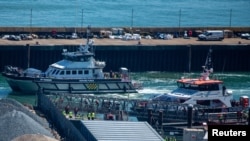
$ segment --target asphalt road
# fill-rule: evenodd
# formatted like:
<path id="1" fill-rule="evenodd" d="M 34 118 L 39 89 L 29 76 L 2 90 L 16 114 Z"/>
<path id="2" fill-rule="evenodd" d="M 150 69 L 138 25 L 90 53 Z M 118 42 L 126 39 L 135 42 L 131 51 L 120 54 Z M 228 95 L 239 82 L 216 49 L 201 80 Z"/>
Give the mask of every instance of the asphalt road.
<path id="1" fill-rule="evenodd" d="M 200 41 L 196 38 L 194 37 L 189 39 L 179 38 L 175 38 L 170 40 L 152 39 L 140 39 L 141 45 L 235 45 L 241 43 L 239 44 L 246 45 L 250 45 L 250 40 L 243 39 L 239 38 L 226 38 L 222 41 Z M 33 45 L 76 45 L 85 44 L 86 40 L 87 39 L 37 39 L 29 40 L 13 41 L 4 39 L 0 39 L 0 45 L 24 45 L 28 44 Z M 113 39 L 103 38 L 105 39 L 100 39 L 94 38 L 94 45 L 138 45 L 138 40 L 129 40 Z"/>

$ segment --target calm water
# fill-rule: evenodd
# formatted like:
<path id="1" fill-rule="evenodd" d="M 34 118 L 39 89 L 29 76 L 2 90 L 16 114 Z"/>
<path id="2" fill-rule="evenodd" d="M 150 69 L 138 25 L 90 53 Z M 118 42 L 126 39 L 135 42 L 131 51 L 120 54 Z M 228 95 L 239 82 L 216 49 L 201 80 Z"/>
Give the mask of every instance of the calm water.
<path id="1" fill-rule="evenodd" d="M 90 25 L 96 27 L 106 27 L 133 26 L 131 27 L 140 26 L 164 26 L 168 27 L 197 26 L 205 27 L 210 26 L 250 26 L 250 13 L 249 15 L 250 4 L 250 0 L 172 0 L 7 0 L 0 0 L 0 26 L 27 26 L 25 27 L 35 26 L 78 27 Z"/>
<path id="2" fill-rule="evenodd" d="M 174 89 L 176 88 L 176 80 L 180 78 L 185 74 L 178 73 L 158 72 L 145 72 L 143 73 L 132 73 L 132 78 L 143 83 L 144 89 L 139 92 L 140 93 L 134 94 L 125 95 L 113 94 L 108 94 L 105 96 L 119 97 L 123 97 L 127 98 L 129 95 L 129 98 L 139 98 L 146 99 L 153 96 L 157 94 L 161 94 L 169 92 Z M 214 74 L 218 79 L 223 80 L 227 88 L 228 89 L 232 90 L 234 95 L 234 98 L 237 99 L 242 95 L 246 95 L 250 96 L 250 72 L 248 73 L 234 73 Z M 20 93 L 13 93 L 10 88 L 2 77 L 0 75 L 0 98 L 7 97 L 13 98 L 23 103 L 29 103 L 34 104 L 35 102 L 35 96 L 33 95 L 20 95 Z M 197 74 L 199 73 L 192 73 L 188 75 L 195 76 L 199 75 Z"/>

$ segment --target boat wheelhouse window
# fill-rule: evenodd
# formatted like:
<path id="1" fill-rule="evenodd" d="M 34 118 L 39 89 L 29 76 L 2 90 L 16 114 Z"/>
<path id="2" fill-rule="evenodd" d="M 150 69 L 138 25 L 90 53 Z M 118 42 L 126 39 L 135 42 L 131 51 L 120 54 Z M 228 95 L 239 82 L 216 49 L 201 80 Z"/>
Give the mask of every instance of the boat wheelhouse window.
<path id="1" fill-rule="evenodd" d="M 46 72 L 48 73 L 46 74 L 51 74 L 53 70 L 54 69 L 49 68 Z"/>
<path id="2" fill-rule="evenodd" d="M 69 69 L 68 71 L 67 69 L 66 74 L 69 75 L 71 74 Z"/>
<path id="3" fill-rule="evenodd" d="M 90 59 L 90 57 L 86 56 L 88 57 L 84 57 L 84 61 L 89 61 Z"/>
<path id="4" fill-rule="evenodd" d="M 55 68 L 51 74 L 55 74 L 55 73 L 57 70 Z"/>
<path id="5" fill-rule="evenodd" d="M 177 82 L 177 86 L 180 88 L 184 88 L 184 84 L 182 83 Z"/>
<path id="6" fill-rule="evenodd" d="M 220 100 L 218 99 L 214 99 L 216 100 L 211 100 L 211 106 L 214 107 L 223 107 L 224 103 Z"/>
<path id="7" fill-rule="evenodd" d="M 89 74 L 89 71 L 88 70 L 84 70 L 84 74 Z"/>
<path id="8" fill-rule="evenodd" d="M 195 102 L 199 105 L 210 106 L 210 100 L 198 100 Z"/>
<path id="9" fill-rule="evenodd" d="M 74 75 L 78 74 L 77 73 L 76 70 L 73 70 L 72 73 Z"/>
<path id="10" fill-rule="evenodd" d="M 84 71 L 80 70 L 79 69 L 78 74 L 83 74 L 83 72 Z"/>
<path id="11" fill-rule="evenodd" d="M 217 84 L 213 84 L 209 85 L 200 85 L 199 88 L 200 91 L 212 91 L 219 90 L 219 85 Z"/>
<path id="12" fill-rule="evenodd" d="M 177 85 L 179 88 L 183 88 L 193 90 L 198 90 L 199 89 L 198 85 L 194 85 L 187 83 L 179 83 L 178 81 Z"/>
<path id="13" fill-rule="evenodd" d="M 60 75 L 64 75 L 65 73 L 65 71 L 63 69 L 60 73 Z"/>
<path id="14" fill-rule="evenodd" d="M 55 74 L 57 75 L 60 71 L 61 70 L 57 70 Z"/>
<path id="15" fill-rule="evenodd" d="M 190 85 L 186 88 L 189 89 L 194 90 L 198 90 L 199 89 L 198 85 Z"/>

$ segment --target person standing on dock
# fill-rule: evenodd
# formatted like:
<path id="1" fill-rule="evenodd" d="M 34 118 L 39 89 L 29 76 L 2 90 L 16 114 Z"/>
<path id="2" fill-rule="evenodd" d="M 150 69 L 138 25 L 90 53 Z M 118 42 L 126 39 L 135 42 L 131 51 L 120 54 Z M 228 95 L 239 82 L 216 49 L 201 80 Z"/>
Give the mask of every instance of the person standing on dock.
<path id="1" fill-rule="evenodd" d="M 76 106 L 74 109 L 74 116 L 77 117 L 78 109 Z"/>
<path id="2" fill-rule="evenodd" d="M 91 118 L 91 113 L 89 111 L 87 115 L 88 120 L 92 119 Z"/>
<path id="3" fill-rule="evenodd" d="M 223 114 L 218 114 L 219 123 L 222 124 L 223 116 Z"/>
<path id="4" fill-rule="evenodd" d="M 94 120 L 95 118 L 95 113 L 93 111 L 91 114 L 91 119 Z"/>
<path id="5" fill-rule="evenodd" d="M 68 104 L 65 108 L 65 111 L 68 116 L 70 108 Z"/>
<path id="6" fill-rule="evenodd" d="M 110 72 L 109 77 L 112 78 L 113 78 L 113 73 L 111 69 Z"/>

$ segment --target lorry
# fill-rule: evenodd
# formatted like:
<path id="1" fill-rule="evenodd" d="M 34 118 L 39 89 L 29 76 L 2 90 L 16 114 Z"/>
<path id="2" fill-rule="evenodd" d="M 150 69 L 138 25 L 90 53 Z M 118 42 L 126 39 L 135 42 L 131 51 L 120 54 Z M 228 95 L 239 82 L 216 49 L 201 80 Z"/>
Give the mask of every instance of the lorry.
<path id="1" fill-rule="evenodd" d="M 202 40 L 207 41 L 222 41 L 224 38 L 224 31 L 222 30 L 208 30 L 203 33 L 198 35 L 198 39 L 204 41 Z"/>

